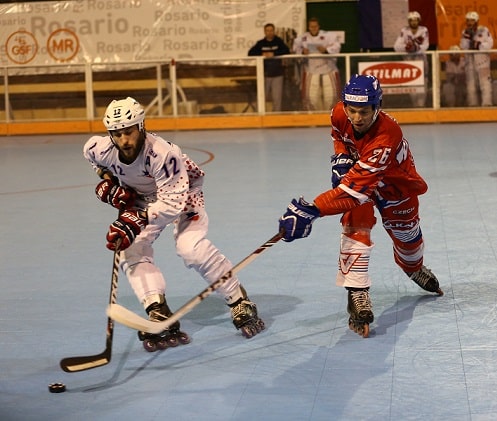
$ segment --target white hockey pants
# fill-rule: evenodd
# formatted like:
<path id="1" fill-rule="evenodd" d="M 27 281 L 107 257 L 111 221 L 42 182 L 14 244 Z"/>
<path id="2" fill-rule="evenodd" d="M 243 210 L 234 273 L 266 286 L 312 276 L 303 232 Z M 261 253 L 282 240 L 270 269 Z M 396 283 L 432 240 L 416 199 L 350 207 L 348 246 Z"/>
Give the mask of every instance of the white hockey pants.
<path id="1" fill-rule="evenodd" d="M 174 223 L 174 236 L 176 244 L 176 252 L 183 260 L 186 267 L 195 269 L 207 283 L 211 284 L 231 269 L 233 265 L 206 237 L 208 229 L 208 216 L 203 207 L 197 209 L 198 214 L 193 219 L 189 219 L 185 213 Z M 148 305 L 147 297 L 158 294 L 165 294 L 166 288 L 166 282 L 160 270 L 154 263 L 154 251 L 152 245 L 162 232 L 163 228 L 150 223 L 137 237 L 132 245 L 123 252 L 121 266 L 127 277 L 137 297 L 144 306 Z M 238 278 L 234 276 L 216 291 L 225 298 L 227 305 L 237 301 L 242 295 Z"/>

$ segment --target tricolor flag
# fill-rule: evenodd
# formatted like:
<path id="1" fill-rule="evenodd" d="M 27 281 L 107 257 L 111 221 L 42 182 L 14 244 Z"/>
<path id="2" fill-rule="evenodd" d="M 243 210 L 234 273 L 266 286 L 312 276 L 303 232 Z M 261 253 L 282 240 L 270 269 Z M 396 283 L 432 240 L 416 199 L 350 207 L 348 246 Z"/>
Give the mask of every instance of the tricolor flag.
<path id="1" fill-rule="evenodd" d="M 359 34 L 360 48 L 364 50 L 374 50 L 391 49 L 402 28 L 407 25 L 407 15 L 409 11 L 418 11 L 421 15 L 422 19 L 420 24 L 427 27 L 429 32 L 431 46 L 436 46 L 438 42 L 436 12 L 436 0 L 359 0 L 358 2 L 360 29 Z M 445 1 L 439 0 L 440 3 Z"/>

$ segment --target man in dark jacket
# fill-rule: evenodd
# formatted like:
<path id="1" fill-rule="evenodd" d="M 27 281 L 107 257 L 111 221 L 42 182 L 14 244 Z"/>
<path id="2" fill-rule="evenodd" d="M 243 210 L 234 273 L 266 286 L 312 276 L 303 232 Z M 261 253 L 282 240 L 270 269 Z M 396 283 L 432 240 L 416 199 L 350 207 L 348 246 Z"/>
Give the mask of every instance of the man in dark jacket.
<path id="1" fill-rule="evenodd" d="M 248 52 L 248 56 L 264 56 L 265 94 L 267 99 L 271 98 L 274 112 L 281 111 L 281 106 L 284 74 L 284 70 L 282 60 L 274 57 L 283 55 L 290 54 L 290 50 L 283 40 L 275 34 L 275 26 L 271 23 L 267 23 L 264 27 L 264 31 L 265 37 L 257 42 Z"/>

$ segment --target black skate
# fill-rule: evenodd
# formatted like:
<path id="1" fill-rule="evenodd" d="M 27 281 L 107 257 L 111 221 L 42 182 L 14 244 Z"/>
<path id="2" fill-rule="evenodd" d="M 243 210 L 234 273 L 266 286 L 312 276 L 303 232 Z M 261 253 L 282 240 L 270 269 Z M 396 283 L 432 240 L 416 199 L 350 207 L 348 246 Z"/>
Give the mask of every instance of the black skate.
<path id="1" fill-rule="evenodd" d="M 262 319 L 258 318 L 256 304 L 252 302 L 247 298 L 241 298 L 233 304 L 229 305 L 234 326 L 241 331 L 242 335 L 247 338 L 250 338 L 256 335 L 266 328 Z"/>
<path id="2" fill-rule="evenodd" d="M 148 352 L 153 352 L 166 349 L 170 347 L 175 347 L 181 344 L 188 344 L 191 340 L 188 334 L 180 330 L 180 324 L 178 320 L 170 326 L 170 328 L 159 334 L 152 334 L 147 332 L 139 331 L 138 334 L 139 340 L 143 342 L 144 349 Z M 164 299 L 163 303 L 154 303 L 148 307 L 146 311 L 149 315 L 149 320 L 159 322 L 166 320 L 172 313 Z M 161 296 L 161 302 L 163 299 Z"/>
<path id="3" fill-rule="evenodd" d="M 411 273 L 405 272 L 409 277 L 412 280 L 419 286 L 426 291 L 436 293 L 441 296 L 444 294 L 440 288 L 438 280 L 431 270 L 423 265 L 419 271 Z"/>
<path id="4" fill-rule="evenodd" d="M 349 328 L 366 339 L 369 335 L 369 324 L 374 321 L 374 315 L 372 311 L 372 306 L 369 294 L 369 288 L 359 289 L 347 288 L 348 292 L 348 301 L 347 310 L 350 316 L 349 319 Z"/>

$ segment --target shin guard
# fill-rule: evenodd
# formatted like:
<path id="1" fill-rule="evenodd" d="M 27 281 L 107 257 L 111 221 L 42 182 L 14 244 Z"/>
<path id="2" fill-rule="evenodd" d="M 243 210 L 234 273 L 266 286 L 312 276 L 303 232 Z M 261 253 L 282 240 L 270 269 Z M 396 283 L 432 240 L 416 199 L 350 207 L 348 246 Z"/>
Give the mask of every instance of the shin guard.
<path id="1" fill-rule="evenodd" d="M 372 249 L 374 244 L 367 245 L 362 242 L 352 238 L 345 234 L 342 234 L 339 261 L 339 269 L 337 274 L 336 283 L 339 286 L 357 288 L 367 288 L 372 284 L 369 276 L 369 261 Z"/>

